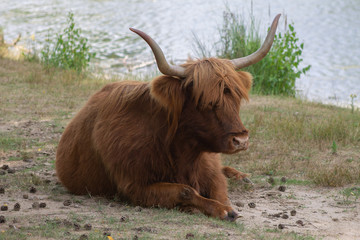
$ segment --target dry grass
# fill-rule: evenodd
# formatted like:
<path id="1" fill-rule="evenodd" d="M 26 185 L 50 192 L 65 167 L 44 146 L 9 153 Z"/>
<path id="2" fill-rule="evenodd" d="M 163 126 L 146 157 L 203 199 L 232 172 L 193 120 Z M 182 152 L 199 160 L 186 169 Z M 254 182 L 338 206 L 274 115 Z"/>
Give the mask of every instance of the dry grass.
<path id="1" fill-rule="evenodd" d="M 226 156 L 227 160 L 241 169 L 257 175 L 284 175 L 295 178 L 312 179 L 317 185 L 328 186 L 341 186 L 345 184 L 360 182 L 360 111 L 351 114 L 351 110 L 338 107 L 306 102 L 296 99 L 277 97 L 270 97 L 252 96 L 251 103 L 243 107 L 241 114 L 245 124 L 250 129 L 251 141 L 250 151 L 234 156 Z"/>

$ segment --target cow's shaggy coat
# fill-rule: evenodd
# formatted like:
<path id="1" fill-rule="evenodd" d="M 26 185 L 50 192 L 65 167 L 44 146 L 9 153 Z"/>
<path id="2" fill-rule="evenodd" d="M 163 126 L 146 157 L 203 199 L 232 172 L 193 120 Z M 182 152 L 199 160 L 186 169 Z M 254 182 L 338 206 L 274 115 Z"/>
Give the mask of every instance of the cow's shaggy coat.
<path id="1" fill-rule="evenodd" d="M 234 153 L 247 148 L 248 132 L 243 125 L 239 116 L 241 99 L 247 100 L 251 82 L 251 75 L 245 72 L 236 72 L 230 61 L 213 58 L 201 60 L 190 60 L 182 66 L 186 69 L 186 79 L 161 75 L 149 83 L 129 81 L 108 84 L 98 92 L 94 94 L 66 128 L 58 146 L 56 161 L 57 175 L 64 186 L 71 192 L 77 194 L 92 194 L 109 195 L 118 194 L 134 204 L 149 207 L 156 206 L 169 208 L 178 207 L 185 209 L 197 209 L 210 216 L 233 220 L 237 217 L 230 205 L 228 198 L 226 177 L 234 177 L 241 179 L 246 175 L 232 168 L 222 166 L 219 153 Z"/>

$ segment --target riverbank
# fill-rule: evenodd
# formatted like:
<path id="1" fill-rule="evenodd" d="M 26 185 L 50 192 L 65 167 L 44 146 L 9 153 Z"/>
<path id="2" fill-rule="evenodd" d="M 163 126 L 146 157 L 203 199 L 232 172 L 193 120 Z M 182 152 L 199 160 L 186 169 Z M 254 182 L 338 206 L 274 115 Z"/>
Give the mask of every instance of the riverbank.
<path id="1" fill-rule="evenodd" d="M 254 187 L 231 181 L 229 185 L 230 199 L 242 216 L 236 223 L 229 223 L 199 215 L 190 215 L 168 210 L 133 207 L 115 200 L 89 196 L 72 196 L 58 184 L 54 169 L 56 147 L 65 126 L 91 95 L 108 82 L 122 79 L 107 80 L 79 75 L 68 71 L 46 71 L 38 64 L 0 59 L 0 167 L 7 164 L 11 169 L 0 170 L 0 185 L 4 190 L 0 204 L 8 206 L 8 210 L 0 213 L 7 221 L 0 224 L 0 235 L 6 239 L 73 239 L 85 235 L 90 239 L 104 239 L 104 233 L 110 233 L 113 238 L 166 239 L 207 239 L 211 238 L 226 239 L 313 239 L 321 236 L 327 239 L 354 239 L 358 233 L 360 191 L 360 112 L 338 107 L 313 103 L 291 98 L 268 96 L 251 96 L 251 101 L 242 107 L 241 116 L 245 125 L 250 131 L 251 143 L 248 151 L 233 155 L 223 155 L 224 163 L 251 174 Z M 17 202 L 21 205 L 20 211 L 12 210 Z M 29 193 L 30 187 L 36 187 L 36 193 Z M 296 210 L 296 214 L 292 217 L 291 210 Z M 40 203 L 45 203 L 45 207 L 40 207 Z"/>

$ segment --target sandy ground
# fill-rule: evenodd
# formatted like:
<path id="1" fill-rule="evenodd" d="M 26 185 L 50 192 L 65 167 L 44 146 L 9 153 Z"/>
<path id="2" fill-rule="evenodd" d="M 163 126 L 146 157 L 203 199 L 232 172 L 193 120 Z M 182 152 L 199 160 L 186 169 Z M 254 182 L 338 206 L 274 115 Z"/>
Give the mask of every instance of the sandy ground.
<path id="1" fill-rule="evenodd" d="M 298 233 L 303 233 L 323 237 L 323 239 L 360 239 L 360 201 L 354 202 L 345 205 L 343 197 L 339 193 L 340 189 L 313 188 L 302 186 L 296 186 L 286 186 L 285 192 L 281 192 L 274 188 L 270 189 L 264 188 L 255 188 L 254 191 L 245 193 L 231 193 L 230 197 L 233 203 L 240 205 L 242 202 L 245 206 L 237 208 L 243 217 L 240 221 L 244 221 L 246 226 L 250 228 L 252 227 L 271 228 L 278 227 L 280 223 L 284 227 L 283 231 L 292 231 Z M 252 208 L 247 206 L 250 203 L 255 203 L 256 207 Z"/>

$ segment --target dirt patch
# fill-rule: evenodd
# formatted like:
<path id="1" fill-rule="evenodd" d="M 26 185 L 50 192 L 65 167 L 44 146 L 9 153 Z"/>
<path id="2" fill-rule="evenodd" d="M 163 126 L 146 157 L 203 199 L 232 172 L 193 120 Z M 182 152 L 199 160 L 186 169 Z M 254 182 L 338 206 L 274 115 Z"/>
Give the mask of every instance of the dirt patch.
<path id="1" fill-rule="evenodd" d="M 256 188 L 251 192 L 234 192 L 229 195 L 233 202 L 240 200 L 244 202 L 244 207 L 236 207 L 242 216 L 241 220 L 248 228 L 265 228 L 274 229 L 278 228 L 287 231 L 324 237 L 324 239 L 356 239 L 360 237 L 360 230 L 358 226 L 360 226 L 360 201 L 345 204 L 344 199 L 339 195 L 340 189 L 317 188 L 313 188 L 301 186 L 288 186 L 285 192 L 281 192 L 275 188 Z M 246 203 L 255 203 L 256 207 L 252 208 Z"/>

